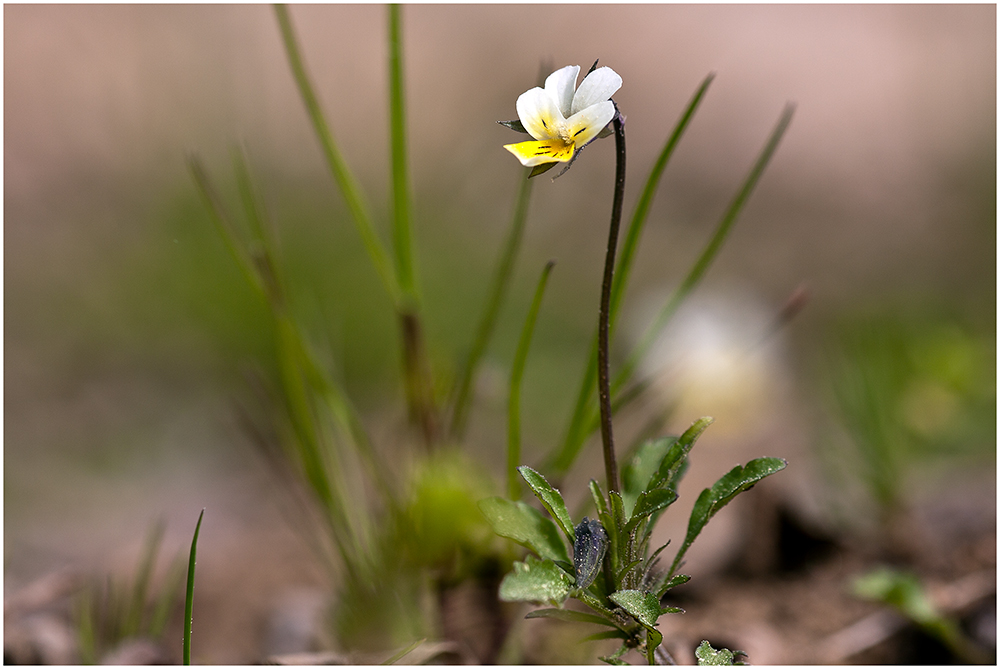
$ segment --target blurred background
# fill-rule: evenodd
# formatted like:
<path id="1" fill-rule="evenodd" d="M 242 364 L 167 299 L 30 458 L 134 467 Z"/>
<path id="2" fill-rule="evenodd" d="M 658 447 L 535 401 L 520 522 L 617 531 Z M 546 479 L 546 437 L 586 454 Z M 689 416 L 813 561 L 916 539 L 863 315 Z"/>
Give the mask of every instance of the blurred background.
<path id="1" fill-rule="evenodd" d="M 451 375 L 471 340 L 524 170 L 501 146 L 519 138 L 494 122 L 516 118 L 514 102 L 537 78 L 541 63 L 611 66 L 625 81 L 615 99 L 628 121 L 626 217 L 679 114 L 709 71 L 717 76 L 667 170 L 651 212 L 612 354 L 619 363 L 698 254 L 788 101 L 797 106 L 791 127 L 721 254 L 643 368 L 657 390 L 644 403 L 673 407 L 666 430 L 677 434 L 701 414 L 715 417 L 681 499 L 687 502 L 734 464 L 762 454 L 786 457 L 792 464 L 775 482 L 817 521 L 836 528 L 895 495 L 996 524 L 996 10 L 994 6 L 411 5 L 403 9 L 405 73 L 418 271 L 425 302 L 428 345 L 436 367 Z M 66 567 L 107 572 L 133 565 L 152 523 L 165 521 L 164 552 L 172 555 L 188 542 L 200 509 L 207 508 L 199 556 L 200 660 L 245 663 L 282 648 L 264 633 L 282 602 L 314 602 L 325 576 L 282 515 L 274 478 L 234 416 L 234 399 L 246 394 L 244 371 L 269 351 L 265 309 L 241 277 L 194 187 L 184 159 L 197 153 L 227 194 L 234 191 L 229 152 L 243 146 L 274 222 L 303 320 L 328 348 L 332 364 L 383 450 L 406 425 L 393 313 L 331 180 L 288 67 L 270 6 L 4 6 L 4 595 Z M 524 460 L 537 464 L 562 438 L 594 327 L 612 191 L 614 143 L 597 141 L 559 180 L 538 177 L 512 289 L 479 380 L 468 450 L 501 476 L 507 375 L 534 283 L 545 261 L 556 258 L 524 380 Z M 384 6 L 293 6 L 292 21 L 332 129 L 388 240 L 388 116 Z M 721 562 L 738 516 L 722 516 L 691 562 L 707 572 Z M 600 476 L 600 457 L 592 442 L 569 480 Z M 771 327 L 793 295 L 808 296 L 801 311 L 775 332 Z"/>

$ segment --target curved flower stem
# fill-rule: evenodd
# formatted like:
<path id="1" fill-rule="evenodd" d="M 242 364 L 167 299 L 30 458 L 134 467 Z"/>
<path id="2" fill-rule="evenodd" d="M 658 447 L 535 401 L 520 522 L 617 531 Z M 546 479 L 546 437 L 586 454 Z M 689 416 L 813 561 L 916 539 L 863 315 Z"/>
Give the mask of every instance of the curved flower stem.
<path id="1" fill-rule="evenodd" d="M 622 212 L 626 171 L 626 152 L 624 124 L 619 112 L 613 120 L 616 149 L 616 167 L 615 188 L 602 288 L 598 329 L 598 388 L 604 461 L 609 492 L 619 491 L 618 472 L 612 430 L 609 361 L 609 311 L 616 251 Z"/>

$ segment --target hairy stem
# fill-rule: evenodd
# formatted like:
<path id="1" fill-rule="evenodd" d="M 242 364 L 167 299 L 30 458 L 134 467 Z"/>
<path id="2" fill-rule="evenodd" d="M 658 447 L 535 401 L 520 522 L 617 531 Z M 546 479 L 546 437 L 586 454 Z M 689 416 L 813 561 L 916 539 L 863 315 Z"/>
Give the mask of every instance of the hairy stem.
<path id="1" fill-rule="evenodd" d="M 616 149 L 616 165 L 615 188 L 601 296 L 598 330 L 598 388 L 604 461 L 609 494 L 613 491 L 619 491 L 619 479 L 612 432 L 609 360 L 609 312 L 616 251 L 622 212 L 626 171 L 626 151 L 624 125 L 619 113 L 613 119 Z"/>

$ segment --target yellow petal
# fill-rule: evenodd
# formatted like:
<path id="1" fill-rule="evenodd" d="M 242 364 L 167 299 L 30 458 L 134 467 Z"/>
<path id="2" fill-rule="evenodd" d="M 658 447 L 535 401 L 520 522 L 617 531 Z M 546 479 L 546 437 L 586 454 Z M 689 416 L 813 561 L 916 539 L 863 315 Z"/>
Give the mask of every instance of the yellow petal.
<path id="1" fill-rule="evenodd" d="M 560 140 L 548 140 L 544 141 L 526 141 L 514 144 L 505 145 L 504 147 L 517 157 L 523 165 L 531 167 L 542 164 L 556 162 L 568 162 L 573 156 L 575 148 L 574 144 L 567 144 Z"/>

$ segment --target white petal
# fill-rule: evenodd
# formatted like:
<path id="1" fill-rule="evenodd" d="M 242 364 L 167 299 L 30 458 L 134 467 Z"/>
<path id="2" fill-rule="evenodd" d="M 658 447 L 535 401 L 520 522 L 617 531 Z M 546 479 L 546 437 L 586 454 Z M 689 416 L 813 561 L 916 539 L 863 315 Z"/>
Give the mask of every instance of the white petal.
<path id="1" fill-rule="evenodd" d="M 519 96 L 516 103 L 516 109 L 520 120 L 527 131 L 536 140 L 558 139 L 558 129 L 565 123 L 565 119 L 554 98 L 544 89 L 536 87 Z"/>
<path id="2" fill-rule="evenodd" d="M 566 66 L 554 72 L 547 77 L 545 83 L 545 89 L 557 102 L 565 118 L 572 113 L 571 108 L 580 66 Z"/>
<path id="3" fill-rule="evenodd" d="M 588 75 L 582 82 L 574 95 L 571 107 L 571 114 L 574 114 L 592 105 L 609 100 L 622 85 L 622 78 L 609 67 L 601 67 Z"/>
<path id="4" fill-rule="evenodd" d="M 614 104 L 609 100 L 592 105 L 572 116 L 566 121 L 570 137 L 578 148 L 583 146 L 592 141 L 603 128 L 614 118 L 615 112 Z"/>

